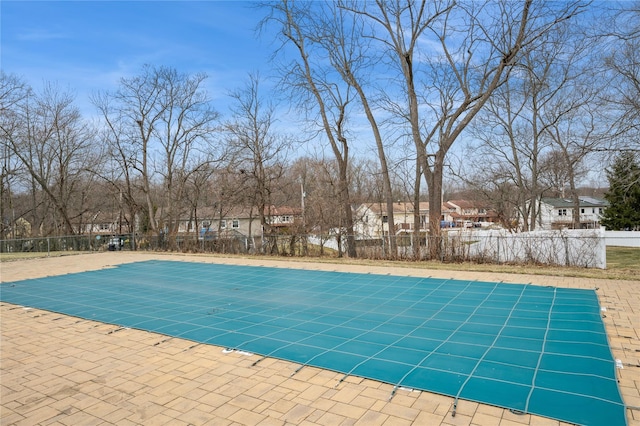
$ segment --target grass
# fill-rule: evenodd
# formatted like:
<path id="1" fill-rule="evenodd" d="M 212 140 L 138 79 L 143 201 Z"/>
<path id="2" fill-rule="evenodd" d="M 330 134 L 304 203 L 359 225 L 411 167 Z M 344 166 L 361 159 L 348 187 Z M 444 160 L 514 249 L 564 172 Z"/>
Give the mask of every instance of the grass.
<path id="1" fill-rule="evenodd" d="M 446 262 L 428 261 L 361 259 L 357 259 L 330 257 L 287 257 L 287 260 L 303 262 L 330 263 L 414 268 L 422 269 L 468 271 L 505 273 L 554 276 L 620 280 L 640 280 L 640 248 L 618 247 L 607 247 L 607 269 L 553 266 L 532 264 L 502 264 L 463 262 Z M 282 257 L 274 256 L 261 256 L 261 258 L 268 258 L 274 260 L 282 259 Z"/>
<path id="2" fill-rule="evenodd" d="M 612 246 L 607 248 L 607 268 L 615 270 L 625 270 L 635 274 L 636 278 L 640 277 L 640 248 L 630 247 L 622 247 Z"/>
<path id="3" fill-rule="evenodd" d="M 521 265 L 462 262 L 458 263 L 445 263 L 433 261 L 417 261 L 399 260 L 401 261 L 337 258 L 287 258 L 287 260 L 294 260 L 302 262 L 336 263 L 345 264 L 414 268 L 421 269 L 466 271 L 487 272 L 570 277 L 576 277 L 598 279 L 625 280 L 640 280 L 640 271 L 636 268 L 613 267 L 605 270 L 592 268 L 565 267 L 529 264 Z M 640 248 L 635 255 L 640 263 Z M 271 257 L 275 260 L 283 258 Z"/>
<path id="4" fill-rule="evenodd" d="M 69 255 L 85 254 L 92 253 L 88 251 L 52 251 L 48 253 L 46 252 L 26 252 L 4 253 L 0 253 L 0 263 L 2 262 L 20 260 L 39 258 L 68 256 Z"/>
<path id="5" fill-rule="evenodd" d="M 330 257 L 286 257 L 288 261 L 334 263 L 360 265 L 385 266 L 443 270 L 490 272 L 537 275 L 561 276 L 621 280 L 640 280 L 640 248 L 622 247 L 607 247 L 607 269 L 567 267 L 560 267 L 528 264 L 520 265 L 463 262 L 457 263 L 446 263 L 431 261 L 420 261 L 400 260 L 396 261 L 386 260 L 357 259 Z M 77 254 L 88 253 L 89 252 L 66 252 L 36 253 L 0 253 L 0 262 L 11 261 L 43 257 L 54 257 Z M 255 256 L 281 261 L 284 257 L 272 256 Z M 240 256 L 206 254 L 206 256 L 229 257 L 247 257 L 246 255 Z"/>

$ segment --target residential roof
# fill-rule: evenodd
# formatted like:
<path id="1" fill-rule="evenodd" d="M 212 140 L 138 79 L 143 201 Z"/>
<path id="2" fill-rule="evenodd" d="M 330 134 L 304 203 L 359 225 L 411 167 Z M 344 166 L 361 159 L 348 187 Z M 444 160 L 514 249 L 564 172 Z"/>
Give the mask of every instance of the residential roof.
<path id="1" fill-rule="evenodd" d="M 448 207 L 453 208 L 469 209 L 476 208 L 482 208 L 489 209 L 486 205 L 480 202 L 469 200 L 457 199 L 459 200 L 450 200 L 445 203 Z"/>
<path id="2" fill-rule="evenodd" d="M 222 219 L 245 219 L 252 218 L 254 219 L 258 217 L 258 210 L 256 206 L 252 208 L 240 206 L 223 206 L 222 213 L 218 207 L 210 206 L 203 206 L 198 208 L 197 213 L 199 220 L 215 220 L 220 219 L 220 212 L 222 215 Z M 286 206 L 267 206 L 265 209 L 265 216 L 277 216 L 290 215 L 294 216 L 301 215 L 301 209 L 299 208 Z M 188 217 L 189 213 L 188 213 L 182 215 L 184 220 Z"/>
<path id="3" fill-rule="evenodd" d="M 405 212 L 408 214 L 413 214 L 414 210 L 414 206 L 413 203 L 405 202 L 393 202 L 393 208 L 394 214 L 404 214 Z M 376 214 L 386 214 L 386 203 L 365 203 L 361 205 L 367 208 Z M 419 211 L 426 214 L 429 210 L 429 202 L 419 202 Z"/>
<path id="4" fill-rule="evenodd" d="M 541 202 L 556 208 L 573 208 L 573 200 L 569 198 L 542 198 Z M 585 197 L 581 196 L 579 199 L 579 207 L 605 207 L 610 204 L 605 200 L 595 198 L 591 197 Z"/>
<path id="5" fill-rule="evenodd" d="M 210 206 L 202 206 L 197 209 L 198 220 L 215 220 L 220 218 L 220 212 L 222 214 L 222 218 L 227 218 L 242 219 L 252 217 L 254 218 L 258 216 L 257 210 L 255 208 L 251 209 L 237 206 L 223 206 L 222 213 L 218 207 Z"/>
<path id="6" fill-rule="evenodd" d="M 274 205 L 265 207 L 265 215 L 277 216 L 288 215 L 301 215 L 302 213 L 301 208 L 294 207 L 288 206 L 277 206 Z"/>
<path id="7" fill-rule="evenodd" d="M 497 212 L 493 210 L 488 210 L 484 213 L 468 214 L 461 214 L 456 212 L 452 212 L 450 213 L 451 217 L 455 219 L 460 218 L 460 219 L 475 218 L 497 218 L 498 216 Z"/>

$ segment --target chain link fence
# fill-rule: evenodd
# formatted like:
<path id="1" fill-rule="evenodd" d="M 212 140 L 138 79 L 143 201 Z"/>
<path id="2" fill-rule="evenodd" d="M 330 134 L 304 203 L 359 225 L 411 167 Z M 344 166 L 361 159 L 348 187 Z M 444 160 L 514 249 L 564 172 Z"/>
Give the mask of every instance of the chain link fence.
<path id="1" fill-rule="evenodd" d="M 0 253 L 30 253 L 73 252 L 131 250 L 135 248 L 134 240 L 131 235 L 109 236 L 83 235 L 76 235 L 77 236 L 43 237 L 18 239 L 0 240 Z"/>
<path id="2" fill-rule="evenodd" d="M 377 260 L 389 259 L 404 260 L 437 260 L 445 262 L 460 262 L 467 261 L 483 263 L 535 264 L 606 268 L 606 248 L 604 230 L 579 230 L 541 231 L 525 233 L 512 233 L 494 230 L 464 230 L 443 232 L 441 239 L 409 234 L 382 238 L 356 238 L 356 253 L 358 258 Z M 346 257 L 347 235 L 270 235 L 249 238 L 239 233 L 231 232 L 213 237 L 193 235 L 165 236 L 122 235 L 118 236 L 100 236 L 92 235 L 20 239 L 0 241 L 0 253 L 79 251 L 116 251 L 123 250 L 168 251 L 192 253 L 245 254 L 307 257 Z M 434 245 L 439 246 L 439 250 L 434 250 Z M 394 244 L 397 250 L 392 250 Z"/>
<path id="3" fill-rule="evenodd" d="M 404 260 L 437 260 L 445 262 L 459 262 L 468 261 L 485 263 L 534 264 L 606 268 L 606 247 L 603 232 L 599 230 L 577 230 L 543 231 L 524 233 L 511 233 L 504 231 L 469 230 L 457 232 L 444 232 L 440 239 L 410 235 L 380 238 L 356 239 L 356 253 L 358 258 L 377 260 L 389 259 Z M 284 256 L 337 257 L 346 256 L 347 235 L 273 235 L 249 238 L 239 234 L 229 234 L 211 239 L 205 239 L 195 236 L 181 236 L 173 238 L 153 237 L 139 239 L 139 249 L 201 253 L 276 255 Z M 438 245 L 440 250 L 433 250 L 433 245 Z M 391 248 L 394 242 L 396 247 L 395 252 Z"/>

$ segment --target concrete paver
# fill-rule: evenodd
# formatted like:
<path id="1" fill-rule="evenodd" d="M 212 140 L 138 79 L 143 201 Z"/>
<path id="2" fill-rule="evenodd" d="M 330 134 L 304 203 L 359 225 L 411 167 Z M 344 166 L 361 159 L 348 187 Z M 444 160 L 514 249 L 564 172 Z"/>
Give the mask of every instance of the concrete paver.
<path id="1" fill-rule="evenodd" d="M 283 425 L 287 424 L 336 425 L 565 425 L 560 422 L 532 415 L 521 416 L 496 407 L 465 401 L 459 401 L 456 417 L 451 417 L 452 397 L 400 389 L 392 400 L 388 400 L 393 386 L 352 376 L 339 383 L 343 375 L 307 366 L 292 376 L 299 365 L 280 360 L 265 359 L 252 366 L 258 355 L 225 354 L 220 347 L 200 344 L 137 330 L 125 329 L 59 314 L 2 303 L 0 309 L 0 425 L 80 425 L 84 424 L 161 425 Z M 123 263 L 154 259 L 258 265 L 328 270 L 512 282 L 578 288 L 597 288 L 613 353 L 625 367 L 618 370 L 621 393 L 627 405 L 637 407 L 626 411 L 629 425 L 640 426 L 640 281 L 591 280 L 582 278 L 534 276 L 313 263 L 146 253 L 115 253 L 111 252 L 1 263 L 0 278 L 3 282 L 100 269 Z"/>

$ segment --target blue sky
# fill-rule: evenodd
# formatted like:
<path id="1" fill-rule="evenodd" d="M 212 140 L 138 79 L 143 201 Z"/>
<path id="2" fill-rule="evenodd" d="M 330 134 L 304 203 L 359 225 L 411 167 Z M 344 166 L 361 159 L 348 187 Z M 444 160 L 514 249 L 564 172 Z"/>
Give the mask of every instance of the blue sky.
<path id="1" fill-rule="evenodd" d="M 208 89 L 213 98 L 225 105 L 227 92 L 243 85 L 249 72 L 260 71 L 261 76 L 266 77 L 270 74 L 269 57 L 273 49 L 271 36 L 259 38 L 254 30 L 266 11 L 254 8 L 255 3 L 246 1 L 23 1 L 1 0 L 0 4 L 1 24 L 0 55 L 1 67 L 5 72 L 19 75 L 37 90 L 44 81 L 57 82 L 61 88 L 70 90 L 76 94 L 76 102 L 84 113 L 90 109 L 89 96 L 93 91 L 116 88 L 119 78 L 138 74 L 143 64 L 172 66 L 181 72 L 205 72 L 209 75 Z"/>

